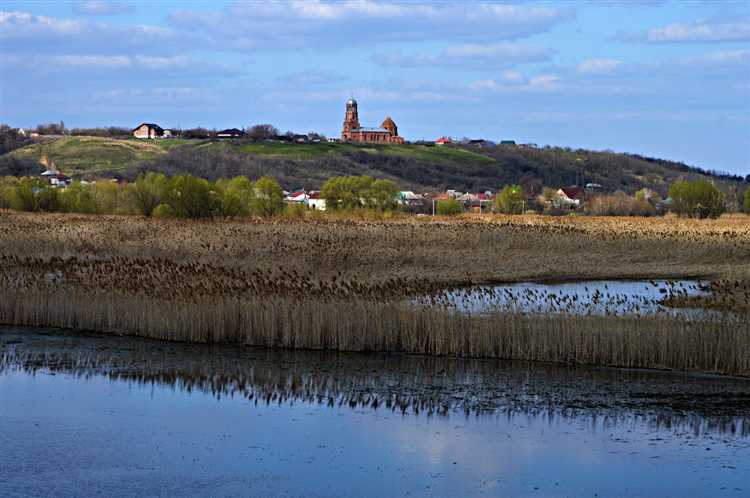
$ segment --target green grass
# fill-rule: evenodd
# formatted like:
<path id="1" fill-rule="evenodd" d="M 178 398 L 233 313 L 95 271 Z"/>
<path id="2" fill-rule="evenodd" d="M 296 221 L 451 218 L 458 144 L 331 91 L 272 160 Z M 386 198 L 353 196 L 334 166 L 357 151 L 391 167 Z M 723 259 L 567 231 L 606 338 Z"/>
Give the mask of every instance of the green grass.
<path id="1" fill-rule="evenodd" d="M 105 171 L 119 170 L 158 157 L 171 148 L 182 145 L 189 141 L 179 139 L 159 140 L 117 139 L 90 137 L 64 137 L 58 139 L 48 140 L 21 148 L 10 153 L 17 156 L 38 160 L 45 156 L 54 163 L 58 169 L 67 174 L 77 175 Z"/>
<path id="2" fill-rule="evenodd" d="M 300 144 L 273 142 L 262 142 L 241 144 L 229 142 L 210 142 L 199 146 L 210 150 L 222 150 L 239 151 L 243 153 L 259 155 L 288 157 L 298 159 L 312 159 L 331 154 L 340 154 L 360 152 L 376 155 L 381 154 L 385 155 L 409 157 L 416 159 L 431 161 L 472 162 L 491 163 L 495 161 L 486 156 L 463 149 L 448 147 L 432 147 L 423 145 L 373 144 L 330 143 L 308 144 Z"/>
<path id="3" fill-rule="evenodd" d="M 188 146 L 209 152 L 224 151 L 243 154 L 271 157 L 279 157 L 296 160 L 313 160 L 329 155 L 343 155 L 361 152 L 373 155 L 400 156 L 432 163 L 449 163 L 466 165 L 491 164 L 494 160 L 484 155 L 460 148 L 444 147 L 432 147 L 421 145 L 325 143 L 313 144 L 300 144 L 273 142 L 244 143 L 240 142 L 178 139 L 158 140 L 118 139 L 76 136 L 45 140 L 19 149 L 10 153 L 16 156 L 39 160 L 46 156 L 64 173 L 78 176 L 117 171 L 154 159 L 177 147 Z"/>

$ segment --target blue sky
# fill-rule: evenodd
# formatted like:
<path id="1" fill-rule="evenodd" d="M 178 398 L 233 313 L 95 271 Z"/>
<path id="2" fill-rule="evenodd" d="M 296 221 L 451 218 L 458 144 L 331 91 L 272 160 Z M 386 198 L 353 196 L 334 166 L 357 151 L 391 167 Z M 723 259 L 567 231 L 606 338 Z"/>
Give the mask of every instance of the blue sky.
<path id="1" fill-rule="evenodd" d="M 699 167 L 750 174 L 750 1 L 672 2 L 664 1 L 488 2 L 343 0 L 171 2 L 35 1 L 5 0 L 0 6 L 0 122 L 27 127 L 43 122 L 64 120 L 67 126 L 133 125 L 150 120 L 169 127 L 238 127 L 270 122 L 282 130 L 317 131 L 337 137 L 343 118 L 345 100 L 353 93 L 359 102 L 361 124 L 377 126 L 389 114 L 407 139 L 434 139 L 440 136 L 473 137 L 630 152 L 683 161 Z"/>

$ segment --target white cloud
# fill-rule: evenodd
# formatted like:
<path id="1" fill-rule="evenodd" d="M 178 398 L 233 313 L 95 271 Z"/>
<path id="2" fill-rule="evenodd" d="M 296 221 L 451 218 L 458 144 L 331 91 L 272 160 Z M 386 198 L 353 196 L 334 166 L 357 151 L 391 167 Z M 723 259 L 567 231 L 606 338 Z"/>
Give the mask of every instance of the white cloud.
<path id="1" fill-rule="evenodd" d="M 719 22 L 704 20 L 700 20 L 693 23 L 675 23 L 662 27 L 651 29 L 646 32 L 626 35 L 623 36 L 628 39 L 653 43 L 690 43 L 713 42 L 727 42 L 750 41 L 750 19 L 743 19 L 732 22 Z"/>
<path id="2" fill-rule="evenodd" d="M 183 33 L 169 27 L 139 24 L 127 26 L 114 25 L 86 20 L 61 18 L 37 15 L 25 12 L 10 11 L 0 11 L 0 40 L 5 51 L 12 53 L 99 53 L 132 52 L 138 49 L 148 49 L 149 53 L 163 53 L 196 43 L 196 35 L 191 33 Z"/>
<path id="3" fill-rule="evenodd" d="M 135 7 L 132 5 L 117 1 L 93 0 L 88 0 L 86 1 L 81 1 L 74 4 L 74 11 L 81 14 L 98 15 L 110 15 L 129 14 L 135 12 Z"/>
<path id="4" fill-rule="evenodd" d="M 487 79 L 475 81 L 469 84 L 469 89 L 478 92 L 516 93 L 519 92 L 531 92 L 548 93 L 557 92 L 561 87 L 561 78 L 556 75 L 547 74 L 524 78 L 516 73 L 507 73 L 498 79 Z"/>
<path id="5" fill-rule="evenodd" d="M 439 3 L 432 5 L 414 2 L 376 2 L 369 0 L 326 1 L 322 0 L 277 0 L 265 2 L 236 2 L 224 11 L 213 13 L 184 10 L 175 12 L 167 18 L 173 27 L 199 31 L 207 35 L 215 44 L 236 50 L 253 50 L 259 48 L 282 48 L 291 46 L 335 48 L 341 44 L 371 44 L 374 39 L 383 42 L 397 40 L 444 40 L 461 36 L 465 41 L 511 39 L 549 30 L 552 26 L 571 17 L 573 10 L 542 6 L 514 5 L 498 5 L 491 3 Z"/>
<path id="6" fill-rule="evenodd" d="M 408 67 L 430 65 L 458 65 L 473 66 L 480 65 L 484 67 L 490 65 L 494 67 L 511 65 L 526 62 L 537 62 L 549 60 L 554 51 L 541 46 L 515 43 L 511 42 L 500 42 L 487 44 L 465 44 L 450 46 L 439 52 L 431 54 L 427 53 L 408 55 L 397 53 L 388 55 L 380 54 L 373 57 L 373 62 L 382 65 Z"/>
<path id="7" fill-rule="evenodd" d="M 611 74 L 623 65 L 623 61 L 617 59 L 605 58 L 595 58 L 593 59 L 587 59 L 578 64 L 576 68 L 577 71 L 582 74 Z"/>

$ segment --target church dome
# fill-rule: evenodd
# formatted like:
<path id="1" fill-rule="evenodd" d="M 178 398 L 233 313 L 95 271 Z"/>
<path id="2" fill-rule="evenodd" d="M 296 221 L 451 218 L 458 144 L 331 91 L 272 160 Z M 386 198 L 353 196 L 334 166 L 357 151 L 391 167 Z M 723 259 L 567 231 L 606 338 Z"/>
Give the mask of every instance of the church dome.
<path id="1" fill-rule="evenodd" d="M 351 98 L 347 101 L 346 105 L 349 106 L 355 106 L 357 105 L 357 101 L 353 98 Z"/>

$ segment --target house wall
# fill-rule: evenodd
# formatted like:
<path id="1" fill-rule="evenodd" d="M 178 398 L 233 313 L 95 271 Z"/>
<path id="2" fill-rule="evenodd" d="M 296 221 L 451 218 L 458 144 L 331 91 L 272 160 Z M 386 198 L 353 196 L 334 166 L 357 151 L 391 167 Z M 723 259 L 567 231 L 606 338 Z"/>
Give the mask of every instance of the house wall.
<path id="1" fill-rule="evenodd" d="M 133 132 L 134 137 L 139 138 L 153 138 L 152 129 L 145 125 L 142 125 Z"/>

